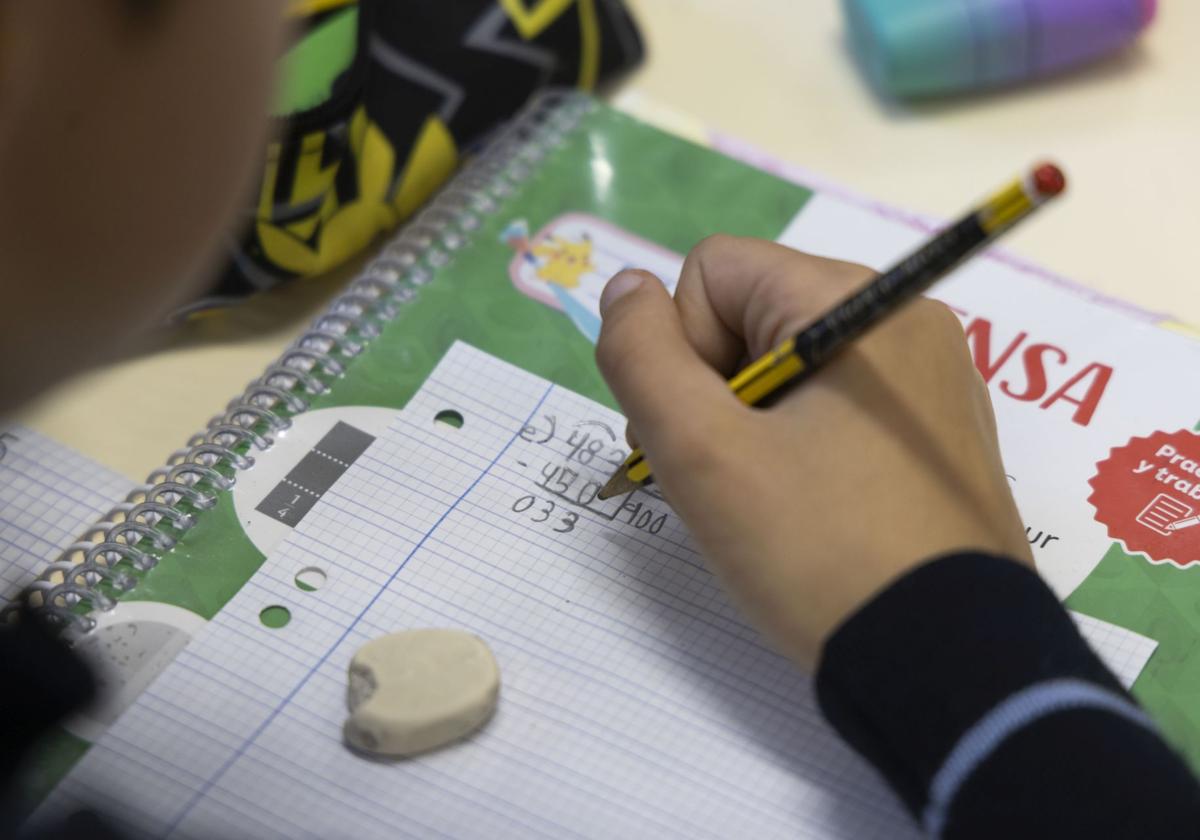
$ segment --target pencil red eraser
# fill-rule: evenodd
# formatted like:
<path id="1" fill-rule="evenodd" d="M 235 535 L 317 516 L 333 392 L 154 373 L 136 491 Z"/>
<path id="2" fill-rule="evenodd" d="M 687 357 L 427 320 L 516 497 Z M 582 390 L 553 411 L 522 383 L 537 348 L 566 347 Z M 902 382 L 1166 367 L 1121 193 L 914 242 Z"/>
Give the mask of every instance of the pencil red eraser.
<path id="1" fill-rule="evenodd" d="M 1045 163 L 1036 168 L 1033 174 L 1033 184 L 1040 195 L 1047 198 L 1055 196 L 1063 192 L 1066 186 L 1066 177 L 1060 168 L 1053 164 Z"/>

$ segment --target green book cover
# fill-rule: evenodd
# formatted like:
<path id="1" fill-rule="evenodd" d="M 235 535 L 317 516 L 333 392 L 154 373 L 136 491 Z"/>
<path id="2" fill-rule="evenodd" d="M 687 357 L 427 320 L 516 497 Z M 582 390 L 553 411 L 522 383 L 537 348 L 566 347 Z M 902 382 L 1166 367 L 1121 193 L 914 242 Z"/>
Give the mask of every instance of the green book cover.
<path id="1" fill-rule="evenodd" d="M 127 592 L 100 585 L 120 605 L 107 613 L 93 613 L 98 624 L 77 643 L 109 662 L 110 704 L 62 730 L 47 749 L 30 784 L 32 801 L 42 798 L 108 725 L 252 576 L 272 549 L 418 389 L 454 340 L 460 340 L 595 400 L 616 407 L 592 361 L 599 290 L 607 278 L 626 265 L 650 269 L 672 284 L 684 254 L 714 231 L 788 241 L 787 230 L 819 197 L 813 191 L 636 121 L 585 96 L 567 95 L 544 101 L 442 193 L 382 254 L 246 400 L 246 409 L 231 408 L 226 420 L 245 424 L 254 434 L 210 432 L 219 447 L 201 447 L 167 479 L 194 484 L 165 498 L 188 518 L 163 519 L 154 526 L 164 539 L 159 549 L 138 540 L 136 550 L 157 561 L 145 571 L 122 562 L 138 580 Z M 1133 689 L 1176 745 L 1200 768 L 1200 617 L 1195 608 L 1200 582 L 1194 568 L 1148 563 L 1114 546 L 1071 595 L 1068 606 L 1156 639 L 1160 646 Z"/>

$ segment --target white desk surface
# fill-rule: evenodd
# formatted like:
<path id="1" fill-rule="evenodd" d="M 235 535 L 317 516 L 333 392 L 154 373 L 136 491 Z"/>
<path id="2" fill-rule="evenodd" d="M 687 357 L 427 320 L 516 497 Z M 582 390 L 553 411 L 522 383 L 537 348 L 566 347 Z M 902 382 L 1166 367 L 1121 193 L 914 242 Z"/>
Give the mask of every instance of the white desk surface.
<path id="1" fill-rule="evenodd" d="M 909 106 L 881 101 L 868 89 L 848 53 L 838 2 L 830 0 L 628 0 L 647 38 L 648 61 L 624 83 L 630 89 L 885 202 L 948 218 L 1035 158 L 1054 157 L 1068 170 L 1073 186 L 1063 203 L 1007 240 L 1005 246 L 1083 284 L 1200 325 L 1200 279 L 1194 275 L 1200 238 L 1200 110 L 1193 101 L 1200 61 L 1192 36 L 1200 30 L 1200 2 L 1160 3 L 1160 17 L 1141 42 L 1126 53 L 1057 80 L 988 95 Z M 276 291 L 221 317 L 190 324 L 155 339 L 143 354 L 79 377 L 43 396 L 15 417 L 139 481 L 234 396 L 304 327 L 351 269 L 334 276 Z"/>

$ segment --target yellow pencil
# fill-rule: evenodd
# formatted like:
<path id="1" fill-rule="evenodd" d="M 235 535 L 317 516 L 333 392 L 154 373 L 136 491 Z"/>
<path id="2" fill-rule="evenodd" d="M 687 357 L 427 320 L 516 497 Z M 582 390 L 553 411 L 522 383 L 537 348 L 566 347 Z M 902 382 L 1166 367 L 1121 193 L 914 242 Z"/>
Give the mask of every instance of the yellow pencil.
<path id="1" fill-rule="evenodd" d="M 1041 164 L 1025 177 L 1016 180 L 889 270 L 877 276 L 870 284 L 834 307 L 831 311 L 748 366 L 728 382 L 730 387 L 746 405 L 765 406 L 808 377 L 854 339 L 942 277 L 1050 199 L 1062 193 L 1067 183 L 1061 170 L 1053 164 Z M 651 482 L 651 469 L 642 450 L 635 450 L 598 494 L 602 500 L 629 492 Z"/>

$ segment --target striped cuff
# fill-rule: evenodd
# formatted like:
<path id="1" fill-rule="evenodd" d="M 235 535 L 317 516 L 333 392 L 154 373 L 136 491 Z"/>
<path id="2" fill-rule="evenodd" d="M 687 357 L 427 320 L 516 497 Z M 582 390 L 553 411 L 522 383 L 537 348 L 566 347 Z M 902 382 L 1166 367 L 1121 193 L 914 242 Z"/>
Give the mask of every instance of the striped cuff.
<path id="1" fill-rule="evenodd" d="M 832 635 L 825 645 L 816 680 L 817 697 L 828 720 L 849 743 L 877 767 L 917 818 L 934 827 L 943 823 L 956 792 L 996 746 L 1021 727 L 1058 710 L 1083 705 L 1119 708 L 1140 716 L 1116 679 L 1092 652 L 1053 593 L 1032 570 L 1001 557 L 971 553 L 943 557 L 911 571 L 864 606 Z"/>
<path id="2" fill-rule="evenodd" d="M 1072 678 L 1047 680 L 1019 691 L 1001 702 L 970 728 L 955 745 L 932 780 L 921 822 L 927 836 L 938 839 L 942 836 L 950 810 L 959 792 L 977 768 L 987 761 L 1008 738 L 1046 716 L 1074 709 L 1091 709 L 1104 711 L 1151 730 L 1154 726 L 1145 713 L 1128 699 L 1091 683 Z"/>

